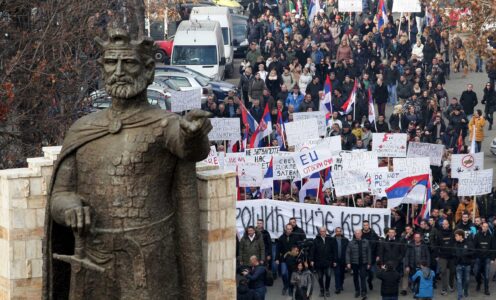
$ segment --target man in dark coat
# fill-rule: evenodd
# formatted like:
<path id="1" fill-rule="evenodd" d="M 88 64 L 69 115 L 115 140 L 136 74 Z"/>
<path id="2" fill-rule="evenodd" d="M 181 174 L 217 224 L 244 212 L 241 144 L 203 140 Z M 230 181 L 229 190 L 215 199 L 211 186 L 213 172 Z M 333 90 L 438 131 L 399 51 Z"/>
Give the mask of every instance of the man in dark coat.
<path id="1" fill-rule="evenodd" d="M 334 256 L 334 260 L 333 265 L 334 269 L 336 294 L 339 294 L 343 289 L 345 269 L 346 267 L 346 251 L 349 241 L 346 237 L 343 236 L 343 232 L 342 228 L 338 227 L 335 230 L 335 235 L 332 240 L 332 244 Z"/>
<path id="2" fill-rule="evenodd" d="M 399 285 L 401 278 L 400 272 L 396 271 L 394 266 L 395 262 L 387 262 L 383 267 L 377 274 L 377 278 L 381 281 L 381 296 L 385 299 L 398 299 Z"/>
<path id="3" fill-rule="evenodd" d="M 293 235 L 295 235 L 297 241 L 304 241 L 306 238 L 306 234 L 303 230 L 303 229 L 297 226 L 296 218 L 293 217 L 289 219 L 289 223 L 293 228 Z"/>
<path id="4" fill-rule="evenodd" d="M 459 101 L 467 117 L 470 119 L 474 112 L 474 109 L 478 102 L 477 94 L 473 91 L 473 87 L 472 83 L 467 85 L 467 90 L 463 91 Z"/>
<path id="5" fill-rule="evenodd" d="M 324 291 L 325 293 L 325 297 L 330 297 L 330 291 L 329 291 L 331 276 L 331 267 L 334 261 L 334 256 L 331 237 L 327 235 L 327 228 L 322 226 L 319 230 L 319 236 L 315 237 L 310 257 L 311 259 L 311 264 L 314 268 L 318 275 L 318 281 L 320 289 L 320 297 L 324 297 Z M 325 278 L 325 285 L 324 282 L 324 276 Z"/>
<path id="6" fill-rule="evenodd" d="M 470 273 L 471 265 L 473 260 L 474 248 L 472 241 L 468 238 L 465 238 L 465 232 L 458 228 L 455 232 L 455 240 L 453 253 L 454 257 L 454 261 L 456 268 L 457 291 L 459 300 L 463 297 L 468 298 L 468 288 L 470 277 Z"/>
<path id="7" fill-rule="evenodd" d="M 387 262 L 392 263 L 395 270 L 401 270 L 401 262 L 405 254 L 405 248 L 404 244 L 399 241 L 401 240 L 397 237 L 396 228 L 389 228 L 387 234 L 386 238 L 379 243 L 378 252 L 379 261 L 383 264 Z"/>
<path id="8" fill-rule="evenodd" d="M 491 261 L 494 262 L 496 255 L 493 250 L 496 250 L 496 241 L 490 231 L 488 223 L 483 223 L 481 227 L 481 231 L 476 234 L 474 238 L 474 246 L 477 252 L 476 260 L 474 266 L 474 273 L 476 274 L 477 286 L 477 291 L 480 291 L 482 277 L 484 281 L 484 291 L 485 295 L 490 295 L 488 286 L 491 263 Z"/>
<path id="9" fill-rule="evenodd" d="M 407 245 L 406 254 L 404 259 L 405 275 L 411 276 L 416 272 L 417 268 L 420 268 L 420 262 L 425 261 L 430 262 L 430 252 L 427 246 L 423 242 L 421 233 L 415 233 L 414 236 L 413 242 Z M 406 295 L 407 285 L 408 287 L 408 281 L 403 281 L 403 284 L 401 294 Z"/>
<path id="10" fill-rule="evenodd" d="M 439 273 L 441 276 L 442 282 L 441 280 L 442 288 L 441 295 L 446 295 L 448 291 L 448 284 L 453 287 L 454 285 L 455 270 L 453 258 L 452 254 L 454 239 L 453 230 L 451 229 L 449 221 L 445 219 L 442 223 L 442 226 L 438 233 L 436 237 L 435 245 L 435 249 L 434 253 L 440 269 Z"/>
<path id="11" fill-rule="evenodd" d="M 360 295 L 364 298 L 367 294 L 366 280 L 367 274 L 367 270 L 369 270 L 371 266 L 372 261 L 370 244 L 367 240 L 362 238 L 362 230 L 355 230 L 354 234 L 354 238 L 348 245 L 346 252 L 346 261 L 348 270 L 353 270 L 353 278 L 355 290 L 355 298 L 359 297 Z"/>
<path id="12" fill-rule="evenodd" d="M 371 228 L 368 220 L 364 220 L 362 224 L 363 228 L 362 229 L 362 235 L 363 239 L 368 240 L 371 250 L 372 259 L 371 264 L 373 264 L 377 259 L 377 253 L 379 237 L 375 231 Z M 367 270 L 367 280 L 369 289 L 372 290 L 373 286 L 372 282 L 374 273 L 372 269 L 376 266 L 373 266 Z"/>

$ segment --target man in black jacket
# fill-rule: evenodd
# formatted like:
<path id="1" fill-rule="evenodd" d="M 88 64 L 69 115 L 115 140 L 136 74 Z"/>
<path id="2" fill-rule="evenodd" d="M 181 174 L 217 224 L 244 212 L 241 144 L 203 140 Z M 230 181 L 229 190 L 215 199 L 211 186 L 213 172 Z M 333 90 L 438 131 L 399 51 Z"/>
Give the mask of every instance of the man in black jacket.
<path id="1" fill-rule="evenodd" d="M 306 235 L 304 231 L 299 227 L 297 225 L 296 218 L 293 217 L 289 219 L 289 223 L 293 228 L 293 235 L 295 235 L 296 240 L 299 241 L 303 241 L 306 239 Z"/>
<path id="2" fill-rule="evenodd" d="M 263 300 L 265 299 L 265 295 L 267 291 L 265 284 L 266 271 L 265 267 L 261 264 L 259 260 L 256 256 L 252 256 L 250 259 L 251 270 L 245 270 L 241 273 L 244 277 L 245 275 L 249 282 L 249 288 L 255 291 L 258 296 L 258 299 Z"/>
<path id="3" fill-rule="evenodd" d="M 490 270 L 491 263 L 494 263 L 496 246 L 495 240 L 493 236 L 489 231 L 489 226 L 486 222 L 481 225 L 482 230 L 475 235 L 474 242 L 474 246 L 476 250 L 477 255 L 474 266 L 474 274 L 476 274 L 477 286 L 477 291 L 481 290 L 480 289 L 481 283 L 481 277 L 485 278 L 484 279 L 484 291 L 485 295 L 490 295 L 488 285 Z"/>
<path id="4" fill-rule="evenodd" d="M 409 276 L 414 274 L 420 266 L 420 262 L 425 261 L 430 262 L 430 253 L 428 247 L 423 243 L 423 239 L 422 234 L 418 232 L 414 234 L 413 242 L 407 245 L 406 254 L 404 260 L 404 265 L 405 269 L 404 272 L 405 276 Z M 407 295 L 408 280 L 404 280 L 402 284 L 402 288 L 401 295 Z"/>
<path id="5" fill-rule="evenodd" d="M 379 261 L 383 264 L 388 262 L 392 265 L 394 269 L 400 272 L 401 268 L 401 262 L 405 254 L 405 246 L 397 237 L 396 228 L 389 228 L 387 234 L 386 238 L 379 243 L 378 252 Z"/>
<path id="6" fill-rule="evenodd" d="M 398 299 L 399 285 L 401 278 L 400 273 L 396 271 L 394 266 L 395 262 L 391 261 L 386 263 L 378 273 L 377 278 L 382 281 L 381 286 L 381 296 L 385 299 Z"/>
<path id="7" fill-rule="evenodd" d="M 264 227 L 264 222 L 262 219 L 258 219 L 257 222 L 257 230 L 262 234 L 264 245 L 265 253 L 265 257 L 261 260 L 265 261 L 267 266 L 271 266 L 272 260 L 272 241 L 269 233 Z"/>
<path id="8" fill-rule="evenodd" d="M 252 74 L 252 69 L 251 67 L 247 67 L 242 75 L 241 74 L 240 80 L 238 86 L 238 90 L 240 90 L 241 91 L 243 103 L 248 109 L 251 108 L 251 103 L 249 100 L 248 91 L 249 93 L 249 88 L 254 77 Z"/>
<path id="9" fill-rule="evenodd" d="M 472 115 L 473 115 L 475 106 L 478 104 L 477 94 L 473 91 L 473 87 L 472 83 L 467 85 L 467 90 L 462 92 L 462 94 L 459 101 L 468 119 L 471 119 Z"/>
<path id="10" fill-rule="evenodd" d="M 324 291 L 326 297 L 330 297 L 329 286 L 330 288 L 331 272 L 331 267 L 334 260 L 334 256 L 331 237 L 327 235 L 327 228 L 322 226 L 319 230 L 319 236 L 315 237 L 312 248 L 310 257 L 311 261 L 311 266 L 314 268 L 318 275 L 318 281 L 320 289 L 320 297 L 324 297 Z M 325 278 L 325 285 L 324 282 L 324 276 Z"/>
<path id="11" fill-rule="evenodd" d="M 349 241 L 346 237 L 343 236 L 343 230 L 339 227 L 335 227 L 335 235 L 332 240 L 332 244 L 334 256 L 334 260 L 333 265 L 334 269 L 336 294 L 339 294 L 343 290 L 344 278 L 346 263 L 346 251 Z"/>
<path id="12" fill-rule="evenodd" d="M 348 245 L 346 252 L 346 258 L 347 268 L 353 271 L 353 278 L 355 290 L 355 299 L 361 295 L 364 299 L 367 294 L 366 280 L 367 274 L 367 270 L 370 270 L 371 265 L 372 261 L 371 252 L 371 248 L 368 240 L 362 238 L 362 230 L 355 230 L 354 234 L 354 238 Z"/>
<path id="13" fill-rule="evenodd" d="M 435 246 L 435 254 L 439 267 L 439 273 L 441 277 L 442 288 L 441 295 L 446 295 L 448 291 L 448 281 L 451 288 L 454 286 L 455 268 L 452 253 L 454 241 L 453 231 L 451 229 L 449 221 L 445 219 L 442 223 L 442 227 L 439 231 L 436 237 Z"/>
<path id="14" fill-rule="evenodd" d="M 275 262 L 278 265 L 280 265 L 280 272 L 283 282 L 284 286 L 283 290 L 283 294 L 285 294 L 289 288 L 290 284 L 289 272 L 287 265 L 284 260 L 284 257 L 286 253 L 290 252 L 292 247 L 297 245 L 297 239 L 293 232 L 293 227 L 290 223 L 285 226 L 285 232 L 278 238 L 277 243 L 277 248 Z"/>
<path id="15" fill-rule="evenodd" d="M 372 258 L 371 265 L 372 265 L 367 271 L 367 278 L 368 286 L 370 290 L 373 290 L 373 284 L 372 284 L 374 272 L 373 268 L 375 268 L 374 262 L 376 262 L 378 257 L 377 252 L 379 237 L 375 232 L 374 230 L 370 228 L 370 225 L 368 220 L 364 220 L 362 224 L 362 235 L 363 239 L 368 240 L 370 245 Z"/>
<path id="16" fill-rule="evenodd" d="M 471 240 L 465 238 L 465 232 L 458 228 L 455 232 L 454 255 L 454 259 L 456 267 L 456 276 L 457 284 L 458 300 L 462 299 L 462 296 L 468 297 L 468 288 L 470 277 L 470 271 L 473 255 L 473 244 Z"/>

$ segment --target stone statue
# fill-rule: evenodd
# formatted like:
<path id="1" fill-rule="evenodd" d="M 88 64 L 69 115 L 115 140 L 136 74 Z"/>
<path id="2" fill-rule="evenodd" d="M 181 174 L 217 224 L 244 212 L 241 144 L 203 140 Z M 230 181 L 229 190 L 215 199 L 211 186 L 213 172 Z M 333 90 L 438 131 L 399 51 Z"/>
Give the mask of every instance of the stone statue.
<path id="1" fill-rule="evenodd" d="M 108 299 L 205 299 L 205 287 L 202 277 L 202 267 L 199 213 L 197 197 L 195 163 L 207 157 L 209 150 L 208 133 L 212 127 L 208 119 L 209 113 L 194 109 L 182 117 L 148 104 L 146 90 L 154 78 L 153 41 L 147 38 L 132 41 L 127 31 L 120 29 L 109 29 L 108 41 L 96 40 L 102 51 L 99 59 L 107 92 L 112 98 L 112 107 L 80 118 L 68 131 L 58 160 L 54 169 L 47 206 L 46 237 L 44 242 L 43 299 L 87 299 L 91 300 Z"/>

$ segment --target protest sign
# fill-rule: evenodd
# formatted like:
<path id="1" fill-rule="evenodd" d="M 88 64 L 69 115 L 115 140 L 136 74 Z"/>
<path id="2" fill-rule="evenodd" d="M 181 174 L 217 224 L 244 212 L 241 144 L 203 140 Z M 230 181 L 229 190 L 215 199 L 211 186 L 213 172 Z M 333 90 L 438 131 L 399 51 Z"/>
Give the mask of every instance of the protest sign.
<path id="1" fill-rule="evenodd" d="M 491 193 L 493 177 L 493 168 L 484 170 L 468 172 L 462 172 L 459 176 L 458 191 L 457 196 L 472 196 L 483 195 Z"/>
<path id="2" fill-rule="evenodd" d="M 376 151 L 379 157 L 406 157 L 406 150 L 407 134 L 399 133 L 373 133 L 372 148 L 373 151 Z"/>
<path id="3" fill-rule="evenodd" d="M 406 173 L 398 172 L 370 172 L 370 192 L 374 195 L 381 197 L 387 197 L 385 190 L 393 184 L 399 180 L 407 175 Z"/>
<path id="4" fill-rule="evenodd" d="M 238 187 L 257 187 L 261 185 L 263 180 L 263 174 L 261 166 L 259 163 L 245 163 L 238 166 L 237 170 L 238 180 Z"/>
<path id="5" fill-rule="evenodd" d="M 248 158 L 246 157 L 245 153 L 241 152 L 243 153 L 225 153 L 224 164 L 224 169 L 227 170 L 236 171 L 236 167 L 245 163 L 246 162 L 254 162 L 252 157 Z"/>
<path id="6" fill-rule="evenodd" d="M 341 166 L 335 165 L 332 170 L 369 170 L 374 169 L 374 170 L 378 168 L 378 156 L 377 152 L 371 151 L 352 152 L 348 151 L 341 151 L 338 155 L 342 158 L 341 162 Z"/>
<path id="7" fill-rule="evenodd" d="M 316 139 L 309 140 L 304 143 L 305 144 L 300 144 L 295 146 L 295 152 L 301 152 L 319 147 L 330 151 L 333 153 L 336 153 L 342 151 L 341 136 L 331 136 L 333 137 L 328 137 Z"/>
<path id="8" fill-rule="evenodd" d="M 294 146 L 300 144 L 304 144 L 308 140 L 315 139 L 319 139 L 318 124 L 317 119 L 304 119 L 304 120 L 289 122 L 285 124 L 285 129 L 287 140 L 288 146 Z"/>
<path id="9" fill-rule="evenodd" d="M 300 178 L 296 164 L 292 156 L 284 155 L 273 155 L 273 180 L 292 180 L 296 178 Z"/>
<path id="10" fill-rule="evenodd" d="M 243 232 L 247 226 L 256 226 L 257 219 L 263 219 L 265 228 L 270 234 L 272 238 L 278 238 L 283 233 L 285 225 L 288 224 L 290 218 L 295 217 L 298 227 L 303 229 L 309 239 L 318 235 L 320 227 L 326 227 L 330 235 L 333 235 L 336 227 L 342 228 L 344 236 L 348 238 L 352 238 L 354 230 L 362 228 L 362 221 L 368 220 L 371 228 L 379 235 L 383 235 L 384 229 L 390 227 L 390 209 L 345 207 L 299 203 L 270 200 L 249 200 L 247 201 L 236 201 L 236 222 L 238 232 Z"/>
<path id="11" fill-rule="evenodd" d="M 293 157 L 300 175 L 302 178 L 307 177 L 311 175 L 316 172 L 320 171 L 328 167 L 331 167 L 333 163 L 332 153 L 327 150 L 318 148 L 320 149 L 314 149 L 300 153 L 296 153 Z"/>
<path id="12" fill-rule="evenodd" d="M 176 91 L 169 89 L 171 96 L 171 112 L 180 112 L 193 109 L 201 109 L 201 101 L 202 89 L 195 89 L 184 91 Z"/>
<path id="13" fill-rule="evenodd" d="M 368 192 L 368 185 L 366 181 L 366 173 L 362 171 L 358 170 L 344 170 L 342 171 L 336 171 L 332 172 L 332 178 L 333 184 L 335 191 L 337 197 L 349 195 L 364 192 Z"/>
<path id="14" fill-rule="evenodd" d="M 210 121 L 212 125 L 212 129 L 208 135 L 210 141 L 236 141 L 241 139 L 240 130 L 240 122 L 239 118 L 211 118 Z"/>
<path id="15" fill-rule="evenodd" d="M 441 166 L 441 162 L 444 151 L 444 145 L 440 144 L 424 143 L 410 142 L 408 146 L 408 150 L 407 157 L 430 157 L 430 165 Z"/>
<path id="16" fill-rule="evenodd" d="M 215 146 L 211 146 L 210 149 L 210 151 L 207 157 L 207 158 L 200 162 L 200 165 L 218 166 L 219 166 L 219 161 L 217 152 Z"/>
<path id="17" fill-rule="evenodd" d="M 430 161 L 429 157 L 411 157 L 407 158 L 394 158 L 393 161 L 394 172 L 402 172 L 407 173 L 411 175 L 423 174 L 430 173 Z"/>
<path id="18" fill-rule="evenodd" d="M 483 151 L 478 153 L 460 154 L 455 154 L 451 155 L 451 178 L 459 178 L 460 174 L 466 172 L 484 170 L 484 155 Z"/>
<path id="19" fill-rule="evenodd" d="M 421 12 L 421 6 L 419 0 L 394 0 L 393 3 L 392 12 L 408 13 L 409 12 Z"/>
<path id="20" fill-rule="evenodd" d="M 318 131 L 320 136 L 325 136 L 326 134 L 326 112 L 322 111 L 316 111 L 312 112 L 303 112 L 293 113 L 293 121 L 297 121 L 309 119 L 316 119 L 318 124 Z"/>
<path id="21" fill-rule="evenodd" d="M 338 8 L 339 12 L 363 12 L 362 4 L 362 0 L 339 0 L 338 3 Z"/>
<path id="22" fill-rule="evenodd" d="M 246 157 L 249 157 L 251 161 L 261 164 L 264 171 L 269 167 L 270 161 L 273 155 L 279 153 L 280 148 L 278 147 L 264 147 L 262 148 L 256 148 L 246 149 L 245 151 Z"/>

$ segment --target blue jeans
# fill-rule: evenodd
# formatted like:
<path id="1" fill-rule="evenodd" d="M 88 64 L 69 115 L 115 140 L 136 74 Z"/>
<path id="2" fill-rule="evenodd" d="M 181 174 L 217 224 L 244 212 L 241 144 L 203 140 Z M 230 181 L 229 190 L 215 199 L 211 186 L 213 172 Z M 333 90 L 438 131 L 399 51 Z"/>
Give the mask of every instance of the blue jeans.
<path id="1" fill-rule="evenodd" d="M 382 300 L 398 300 L 398 296 L 382 296 Z"/>
<path id="2" fill-rule="evenodd" d="M 387 87 L 389 95 L 388 102 L 388 103 L 392 105 L 396 105 L 397 103 L 397 94 L 396 87 L 397 89 L 397 84 L 388 84 Z"/>
<path id="3" fill-rule="evenodd" d="M 290 281 L 289 274 L 287 266 L 285 262 L 282 262 L 280 265 L 280 274 L 282 278 L 284 289 L 288 289 L 289 287 Z"/>
<path id="4" fill-rule="evenodd" d="M 257 288 L 253 289 L 258 296 L 258 299 L 263 300 L 265 300 L 265 295 L 267 291 L 266 287 L 260 287 L 262 288 Z"/>
<path id="5" fill-rule="evenodd" d="M 463 296 L 463 292 L 464 290 L 468 291 L 468 287 L 470 276 L 470 265 L 457 265 L 456 268 L 456 279 L 458 298 L 464 297 Z"/>
<path id="6" fill-rule="evenodd" d="M 488 291 L 488 286 L 490 270 L 490 258 L 478 258 L 475 260 L 474 269 L 474 275 L 475 273 L 477 283 L 480 284 L 481 282 L 481 277 L 485 278 L 484 279 L 484 289 Z"/>

